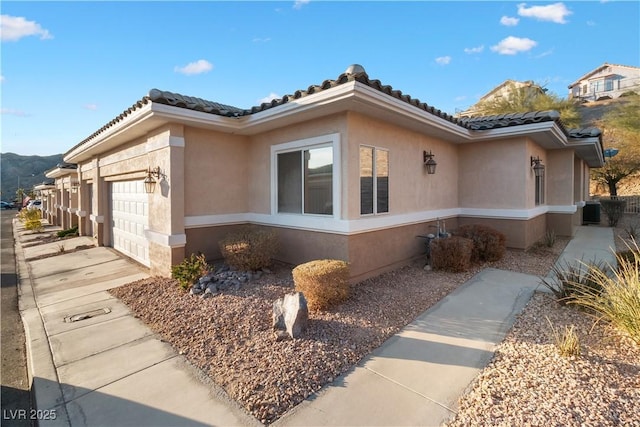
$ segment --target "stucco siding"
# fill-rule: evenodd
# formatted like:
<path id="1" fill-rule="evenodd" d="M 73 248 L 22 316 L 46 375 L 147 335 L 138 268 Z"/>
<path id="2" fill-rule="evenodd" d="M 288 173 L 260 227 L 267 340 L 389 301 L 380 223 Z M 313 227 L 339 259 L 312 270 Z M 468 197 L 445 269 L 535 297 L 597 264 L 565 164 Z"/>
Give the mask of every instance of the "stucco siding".
<path id="1" fill-rule="evenodd" d="M 249 154 L 247 137 L 227 134 L 195 128 L 187 127 L 184 133 L 185 144 L 184 151 L 184 189 L 185 215 L 211 215 L 247 212 L 248 188 Z"/>
<path id="2" fill-rule="evenodd" d="M 530 165 L 530 157 L 527 151 L 528 145 L 524 139 L 511 139 L 507 140 L 485 142 L 481 144 L 464 144 L 459 147 L 459 176 L 458 180 L 459 202 L 460 207 L 467 208 L 496 209 L 518 209 L 529 208 L 533 206 L 533 190 L 529 191 L 529 187 L 533 186 L 533 181 L 529 175 Z"/>
<path id="3" fill-rule="evenodd" d="M 547 199 L 547 205 L 559 205 L 568 206 L 574 203 L 573 197 L 574 179 L 574 155 L 573 150 L 551 150 L 546 154 L 547 162 L 545 172 Z"/>
<path id="4" fill-rule="evenodd" d="M 349 113 L 348 148 L 348 160 L 344 163 L 349 165 L 347 192 L 350 196 L 347 201 L 348 219 L 360 219 L 360 205 L 359 148 L 364 145 L 389 150 L 389 216 L 420 211 L 453 208 L 457 206 L 458 196 L 457 177 L 458 173 L 457 160 L 457 150 L 454 145 L 432 137 L 399 127 L 389 122 L 385 122 L 355 113 Z M 432 176 L 427 174 L 423 161 L 423 151 L 432 152 L 437 163 L 436 173 Z"/>

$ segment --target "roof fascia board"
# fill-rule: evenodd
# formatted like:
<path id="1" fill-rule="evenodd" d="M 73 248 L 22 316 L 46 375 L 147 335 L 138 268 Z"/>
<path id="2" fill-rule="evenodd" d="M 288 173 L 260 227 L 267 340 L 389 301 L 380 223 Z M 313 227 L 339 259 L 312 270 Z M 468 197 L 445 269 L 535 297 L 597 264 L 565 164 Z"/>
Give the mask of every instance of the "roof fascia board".
<path id="1" fill-rule="evenodd" d="M 151 110 L 154 116 L 164 118 L 170 121 L 199 126 L 213 127 L 223 131 L 232 132 L 236 132 L 243 128 L 241 116 L 237 118 L 233 117 L 222 116 L 210 113 L 159 103 L 151 102 Z"/>
<path id="2" fill-rule="evenodd" d="M 471 138 L 475 141 L 482 141 L 487 139 L 502 138 L 517 136 L 531 136 L 531 133 L 550 132 L 554 139 L 559 140 L 559 148 L 566 146 L 567 137 L 557 125 L 554 121 L 544 121 L 546 122 L 533 123 L 483 130 L 471 130 Z"/>
<path id="3" fill-rule="evenodd" d="M 61 168 L 58 167 L 45 172 L 45 176 L 48 178 L 52 179 L 59 178 L 71 175 L 75 173 L 77 174 L 77 169 Z"/>
<path id="4" fill-rule="evenodd" d="M 100 149 L 100 146 L 109 140 L 125 132 L 134 126 L 151 117 L 153 113 L 152 108 L 153 103 L 144 104 L 140 109 L 133 111 L 119 122 L 94 137 L 93 140 L 86 142 L 66 153 L 63 158 L 65 162 L 76 163 L 84 157 L 91 156 L 93 152 Z"/>
<path id="5" fill-rule="evenodd" d="M 445 131 L 462 138 L 469 139 L 471 135 L 468 129 L 449 121 L 434 114 L 421 109 L 411 104 L 382 92 L 365 84 L 355 81 L 356 99 L 363 101 L 368 101 L 382 108 L 389 109 L 393 112 Z"/>
<path id="6" fill-rule="evenodd" d="M 354 82 L 348 82 L 329 89 L 323 90 L 315 94 L 308 95 L 269 109 L 242 117 L 240 121 L 242 124 L 243 131 L 250 130 L 252 127 L 259 126 L 267 122 L 285 118 L 298 113 L 305 112 L 315 107 L 325 105 L 348 98 L 353 95 L 354 87 Z"/>

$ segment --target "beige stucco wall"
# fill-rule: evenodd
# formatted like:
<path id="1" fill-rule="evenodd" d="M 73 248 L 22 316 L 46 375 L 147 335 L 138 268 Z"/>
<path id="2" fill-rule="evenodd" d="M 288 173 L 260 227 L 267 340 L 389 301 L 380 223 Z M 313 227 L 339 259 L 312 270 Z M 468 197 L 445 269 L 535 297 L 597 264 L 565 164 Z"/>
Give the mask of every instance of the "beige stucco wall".
<path id="1" fill-rule="evenodd" d="M 188 127 L 184 131 L 185 142 L 184 161 L 178 164 L 184 164 L 184 192 L 185 214 L 189 216 L 224 214 L 247 212 L 249 196 L 248 191 L 250 170 L 257 164 L 250 162 L 249 155 L 248 138 L 243 136 L 226 134 L 218 132 Z"/>
<path id="2" fill-rule="evenodd" d="M 546 205 L 562 205 L 564 206 L 573 205 L 574 201 L 574 154 L 573 150 L 563 149 L 565 150 L 550 150 L 546 156 L 546 167 L 545 174 L 547 198 Z"/>
<path id="3" fill-rule="evenodd" d="M 546 215 L 540 215 L 527 220 L 500 219 L 463 217 L 458 218 L 458 225 L 479 224 L 489 226 L 502 233 L 506 236 L 506 246 L 510 248 L 519 249 L 527 249 L 543 237 L 547 229 L 547 224 Z"/>
<path id="4" fill-rule="evenodd" d="M 283 128 L 270 131 L 250 137 L 248 158 L 250 165 L 247 171 L 249 194 L 248 204 L 247 208 L 249 212 L 271 214 L 271 146 L 295 141 L 337 133 L 341 134 L 341 158 L 345 158 L 347 151 L 347 141 L 345 137 L 347 133 L 347 125 L 346 114 L 336 114 L 324 118 L 307 121 Z M 343 180 L 342 193 L 342 217 L 346 216 L 345 205 L 345 200 L 348 196 L 345 179 Z M 342 171 L 343 178 L 347 170 L 347 164 L 343 160 Z"/>
<path id="5" fill-rule="evenodd" d="M 528 143 L 523 139 L 508 139 L 504 140 L 465 144 L 459 146 L 459 171 L 458 178 L 459 206 L 466 208 L 499 209 L 517 209 L 530 208 L 534 206 L 533 191 L 533 180 L 530 165 L 530 156 L 535 154 L 530 152 Z"/>
<path id="6" fill-rule="evenodd" d="M 391 123 L 385 122 L 355 113 L 348 113 L 348 131 L 347 135 L 348 151 L 345 164 L 348 168 L 347 177 L 348 182 L 346 203 L 349 220 L 360 218 L 360 205 L 359 150 L 362 145 L 385 149 L 389 151 L 389 214 L 393 215 L 428 210 L 455 208 L 458 202 L 458 188 L 457 181 L 458 173 L 457 150 L 455 145 L 432 137 L 399 127 Z M 423 151 L 431 151 L 437 164 L 436 173 L 432 175 L 427 174 L 423 161 Z"/>

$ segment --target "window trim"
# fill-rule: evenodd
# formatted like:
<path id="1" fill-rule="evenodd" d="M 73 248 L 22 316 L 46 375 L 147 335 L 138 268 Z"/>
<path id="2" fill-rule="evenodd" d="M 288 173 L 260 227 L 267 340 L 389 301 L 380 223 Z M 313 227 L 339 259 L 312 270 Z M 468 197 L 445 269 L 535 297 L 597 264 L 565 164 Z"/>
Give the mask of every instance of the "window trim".
<path id="1" fill-rule="evenodd" d="M 389 205 L 390 197 L 390 192 L 388 192 L 387 199 L 387 204 L 388 210 L 385 212 L 378 212 L 377 175 L 377 154 L 378 150 L 387 152 L 387 167 L 388 173 L 387 177 L 389 180 L 390 174 L 389 156 L 390 152 L 389 149 L 366 144 L 360 144 L 358 147 L 358 166 L 359 188 L 360 211 L 359 213 L 361 217 L 367 217 L 383 215 L 390 215 L 390 209 Z M 364 214 L 363 215 L 361 206 L 362 200 L 362 194 L 360 170 L 360 149 L 363 147 L 373 149 L 372 164 L 373 162 L 372 169 L 373 185 L 372 189 L 373 193 L 373 212 Z"/>
<path id="2" fill-rule="evenodd" d="M 271 145 L 270 150 L 270 156 L 271 182 L 270 186 L 271 196 L 271 215 L 305 217 L 311 217 L 341 219 L 341 196 L 342 180 L 341 147 L 340 133 L 335 133 L 326 135 L 296 140 L 279 144 Z M 332 147 L 333 167 L 332 197 L 333 207 L 333 214 L 329 215 L 305 213 L 303 208 L 301 213 L 296 213 L 278 212 L 278 175 L 277 160 L 278 154 L 327 147 Z"/>

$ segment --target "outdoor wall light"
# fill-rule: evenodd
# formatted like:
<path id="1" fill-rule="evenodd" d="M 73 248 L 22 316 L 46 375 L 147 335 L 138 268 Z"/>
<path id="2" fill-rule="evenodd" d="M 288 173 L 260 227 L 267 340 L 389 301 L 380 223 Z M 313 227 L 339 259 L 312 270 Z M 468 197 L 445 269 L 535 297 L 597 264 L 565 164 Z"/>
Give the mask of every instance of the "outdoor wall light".
<path id="1" fill-rule="evenodd" d="M 147 176 L 144 181 L 145 191 L 148 194 L 153 193 L 155 189 L 156 181 L 154 178 L 160 179 L 161 174 L 159 166 L 154 169 L 148 168 L 147 172 Z"/>
<path id="2" fill-rule="evenodd" d="M 437 164 L 435 160 L 432 160 L 434 156 L 430 150 L 427 154 L 427 152 L 423 150 L 423 161 L 426 168 L 428 174 L 435 174 Z"/>
<path id="3" fill-rule="evenodd" d="M 77 180 L 71 180 L 71 192 L 73 193 L 77 193 L 79 186 L 79 181 Z"/>
<path id="4" fill-rule="evenodd" d="M 534 171 L 536 177 L 540 177 L 544 175 L 545 169 L 545 167 L 542 163 L 541 159 L 537 156 L 535 157 L 531 156 L 531 165 Z"/>

